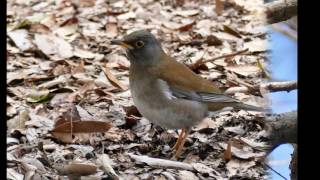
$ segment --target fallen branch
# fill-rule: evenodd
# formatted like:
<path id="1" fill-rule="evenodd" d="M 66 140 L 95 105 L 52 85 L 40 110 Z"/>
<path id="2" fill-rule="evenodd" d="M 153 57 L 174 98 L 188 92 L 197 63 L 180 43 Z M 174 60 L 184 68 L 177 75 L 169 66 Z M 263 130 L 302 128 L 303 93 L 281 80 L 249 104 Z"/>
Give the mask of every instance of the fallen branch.
<path id="1" fill-rule="evenodd" d="M 297 15 L 297 0 L 284 0 L 280 1 L 275 1 L 271 3 L 266 4 L 266 8 L 265 13 L 266 13 L 267 21 L 268 24 L 272 24 L 287 20 L 296 15 Z"/>
<path id="2" fill-rule="evenodd" d="M 268 136 L 270 139 L 270 143 L 272 147 L 269 151 L 268 154 L 272 152 L 275 148 L 282 144 L 288 143 L 293 144 L 294 148 L 294 150 L 291 161 L 290 165 L 291 173 L 290 175 L 292 180 L 296 180 L 297 178 L 297 124 L 297 111 L 291 111 L 293 112 L 288 112 L 268 117 L 266 117 L 265 121 L 268 128 L 267 133 L 268 131 Z"/>
<path id="3" fill-rule="evenodd" d="M 186 163 L 174 161 L 161 159 L 148 157 L 149 156 L 141 156 L 135 155 L 131 153 L 128 153 L 129 156 L 137 162 L 141 163 L 145 163 L 150 166 L 155 168 L 172 169 L 177 169 L 184 170 L 195 171 L 195 170 L 192 165 Z"/>
<path id="4" fill-rule="evenodd" d="M 189 164 L 181 162 L 169 160 L 161 159 L 157 158 L 153 158 L 146 156 L 141 156 L 135 155 L 131 153 L 127 153 L 128 155 L 138 163 L 146 164 L 154 168 L 171 169 L 187 170 L 190 171 L 202 174 L 204 173 L 206 174 L 210 174 L 210 176 L 215 177 L 221 177 L 220 173 L 219 173 L 215 170 L 201 163 L 193 163 Z"/>
<path id="5" fill-rule="evenodd" d="M 275 82 L 265 83 L 258 86 L 253 89 L 262 89 L 263 91 L 272 92 L 286 91 L 289 92 L 293 90 L 297 89 L 297 81 L 288 81 L 284 82 Z M 229 94 L 240 93 L 238 92 L 244 93 L 249 92 L 249 89 L 250 88 L 241 86 L 242 87 L 232 87 L 228 89 L 223 93 L 228 94 Z"/>
<path id="6" fill-rule="evenodd" d="M 273 147 L 272 149 L 276 148 L 279 145 L 286 143 L 292 143 L 296 144 L 297 142 L 297 111 L 291 111 L 293 112 L 288 112 L 268 117 L 266 117 L 266 125 L 268 126 L 268 130 L 270 141 L 270 142 Z"/>
<path id="7" fill-rule="evenodd" d="M 297 81 L 288 81 L 284 82 L 275 82 L 263 84 L 259 87 L 269 91 L 270 92 L 286 91 L 289 92 L 293 90 L 297 89 Z"/>

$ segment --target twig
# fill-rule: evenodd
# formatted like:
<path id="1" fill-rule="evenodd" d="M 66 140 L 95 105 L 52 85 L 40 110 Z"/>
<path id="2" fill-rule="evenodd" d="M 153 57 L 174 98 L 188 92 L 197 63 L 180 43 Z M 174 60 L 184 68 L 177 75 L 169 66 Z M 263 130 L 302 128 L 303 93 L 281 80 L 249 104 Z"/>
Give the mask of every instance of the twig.
<path id="1" fill-rule="evenodd" d="M 101 154 L 103 155 L 99 155 L 98 158 L 99 163 L 102 165 L 102 169 L 105 173 L 109 175 L 109 177 L 113 180 L 119 180 L 119 177 L 115 172 L 111 165 L 110 165 L 112 162 L 107 154 Z"/>
<path id="2" fill-rule="evenodd" d="M 264 163 L 263 163 L 265 166 L 274 172 L 281 177 L 286 180 L 288 180 L 288 179 L 278 172 L 269 166 L 268 164 Z"/>
<path id="3" fill-rule="evenodd" d="M 262 89 L 269 92 L 274 92 L 285 91 L 289 92 L 293 90 L 297 89 L 297 81 L 288 81 L 286 82 L 273 82 L 262 84 L 255 88 L 256 89 Z M 237 87 L 232 87 L 228 89 L 223 93 L 228 94 L 232 94 L 240 92 L 243 93 L 249 92 L 249 88 L 248 87 L 244 87 L 241 86 Z"/>
<path id="4" fill-rule="evenodd" d="M 248 48 L 240 51 L 239 51 L 229 54 L 219 56 L 209 60 L 201 62 L 203 63 L 212 62 L 219 59 L 224 58 L 232 57 L 238 55 L 240 55 L 248 51 L 249 49 Z"/>
<path id="5" fill-rule="evenodd" d="M 195 170 L 192 165 L 186 163 L 174 161 L 161 159 L 148 157 L 149 156 L 141 156 L 135 155 L 131 153 L 128 153 L 129 156 L 136 161 L 141 163 L 145 163 L 150 166 L 153 167 L 157 168 L 161 168 L 168 169 L 166 168 L 176 169 L 187 170 L 191 171 L 195 171 Z"/>
<path id="6" fill-rule="evenodd" d="M 192 69 L 196 69 L 202 65 L 208 62 L 212 62 L 219 59 L 231 57 L 238 55 L 240 55 L 248 51 L 249 50 L 248 48 L 240 51 L 239 51 L 229 54 L 222 55 L 209 60 L 203 61 L 202 58 L 197 61 L 193 64 L 189 66 Z"/>
<path id="7" fill-rule="evenodd" d="M 298 37 L 297 36 L 297 32 L 293 30 L 284 28 L 282 27 L 278 24 L 273 24 L 271 27 L 276 31 L 277 31 L 291 38 L 296 41 L 297 41 Z"/>
<path id="8" fill-rule="evenodd" d="M 266 4 L 266 9 L 265 11 L 267 19 L 267 23 L 271 24 L 276 23 L 287 20 L 296 15 L 297 15 L 297 0 L 284 0 L 280 1 L 275 1 L 271 3 Z"/>
<path id="9" fill-rule="evenodd" d="M 275 82 L 263 84 L 259 87 L 267 90 L 270 92 L 286 91 L 289 92 L 293 90 L 297 89 L 297 81 L 288 81 L 284 82 Z"/>

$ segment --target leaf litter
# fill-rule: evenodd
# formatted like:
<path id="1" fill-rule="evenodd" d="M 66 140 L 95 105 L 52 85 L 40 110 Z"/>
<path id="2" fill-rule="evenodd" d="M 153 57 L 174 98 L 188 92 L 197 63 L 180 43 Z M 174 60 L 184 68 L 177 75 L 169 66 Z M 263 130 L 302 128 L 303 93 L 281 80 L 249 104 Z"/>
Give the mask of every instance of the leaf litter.
<path id="1" fill-rule="evenodd" d="M 259 77 L 267 72 L 262 67 L 266 58 L 266 37 L 262 36 L 265 26 L 261 11 L 262 0 L 245 2 L 238 0 L 230 1 L 193 1 L 189 0 L 179 1 L 97 1 L 90 0 L 78 1 L 69 0 L 59 1 L 50 0 L 45 2 L 13 0 L 7 3 L 8 12 L 7 21 L 7 42 L 8 50 L 7 69 L 7 101 L 7 137 L 11 141 L 7 146 L 7 153 L 19 161 L 7 168 L 7 176 L 12 179 L 32 178 L 37 179 L 78 178 L 82 176 L 100 179 L 105 176 L 114 179 L 146 179 L 152 177 L 159 179 L 218 179 L 247 178 L 266 179 L 266 174 L 261 164 L 257 163 L 257 159 L 264 154 L 265 143 L 260 137 L 263 131 L 255 122 L 255 114 L 227 111 L 205 119 L 202 123 L 194 127 L 187 140 L 180 161 L 190 166 L 194 170 L 188 169 L 182 170 L 172 169 L 152 168 L 147 165 L 138 165 L 127 153 L 140 157 L 144 156 L 169 160 L 173 154 L 171 148 L 178 136 L 176 130 L 166 130 L 152 124 L 142 117 L 133 104 L 129 89 L 128 71 L 129 63 L 119 48 L 110 45 L 110 40 L 142 28 L 149 30 L 162 42 L 164 50 L 179 61 L 189 66 L 192 70 L 224 90 L 233 87 L 244 86 L 250 89 L 249 93 L 236 93 L 231 95 L 246 102 L 252 102 L 260 92 L 255 86 L 264 80 Z M 233 138 L 237 139 L 240 143 L 228 143 Z M 36 145 L 42 143 L 42 149 Z M 28 147 L 36 147 L 27 151 Z M 247 52 L 236 53 L 243 50 Z"/>

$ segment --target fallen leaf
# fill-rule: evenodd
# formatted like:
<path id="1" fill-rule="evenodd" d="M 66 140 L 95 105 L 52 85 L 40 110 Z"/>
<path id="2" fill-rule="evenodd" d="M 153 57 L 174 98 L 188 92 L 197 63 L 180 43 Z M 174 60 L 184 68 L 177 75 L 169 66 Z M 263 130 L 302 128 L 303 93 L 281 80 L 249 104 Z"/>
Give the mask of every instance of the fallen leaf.
<path id="1" fill-rule="evenodd" d="M 136 18 L 136 14 L 133 12 L 132 11 L 122 14 L 118 15 L 117 18 L 119 20 L 125 20 L 132 19 Z"/>
<path id="2" fill-rule="evenodd" d="M 82 58 L 92 59 L 96 57 L 98 55 L 89 51 L 78 48 L 75 48 L 74 51 L 74 56 Z"/>
<path id="3" fill-rule="evenodd" d="M 28 93 L 26 98 L 27 102 L 35 103 L 42 102 L 46 100 L 50 97 L 50 91 L 47 89 L 38 90 L 34 89 L 31 89 Z"/>
<path id="4" fill-rule="evenodd" d="M 60 166 L 61 165 L 56 165 L 55 168 L 59 173 L 59 174 L 64 175 L 68 175 L 85 176 L 90 175 L 96 173 L 97 169 L 97 167 L 96 166 L 92 164 L 76 163 L 71 163 L 71 164 Z"/>
<path id="5" fill-rule="evenodd" d="M 259 67 L 255 65 L 235 65 L 233 66 L 226 66 L 225 69 L 231 71 L 235 73 L 246 77 L 251 76 L 257 75 L 257 74 L 261 73 L 261 71 Z"/>
<path id="6" fill-rule="evenodd" d="M 223 2 L 220 0 L 215 0 L 215 11 L 217 15 L 221 15 L 222 13 L 222 11 L 224 7 Z"/>
<path id="7" fill-rule="evenodd" d="M 51 34 L 35 34 L 35 38 L 34 42 L 41 51 L 49 57 L 53 58 L 55 60 L 69 58 L 73 56 L 73 49 L 71 45 L 67 42 L 61 38 L 58 37 Z"/>
<path id="8" fill-rule="evenodd" d="M 6 173 L 6 175 L 8 179 L 17 180 L 24 180 L 24 175 L 21 174 L 14 170 L 14 168 L 7 168 Z"/>
<path id="9" fill-rule="evenodd" d="M 8 130 L 17 129 L 23 129 L 25 128 L 25 124 L 29 119 L 29 112 L 26 110 L 21 110 L 19 113 L 19 114 L 12 118 L 7 121 L 7 126 Z"/>
<path id="10" fill-rule="evenodd" d="M 178 28 L 178 30 L 184 32 L 182 31 L 187 31 L 191 29 L 195 23 L 194 21 L 190 23 L 182 26 Z"/>
<path id="11" fill-rule="evenodd" d="M 108 23 L 106 24 L 106 28 L 107 36 L 110 38 L 115 38 L 118 34 L 118 27 L 117 23 Z"/>
<path id="12" fill-rule="evenodd" d="M 229 26 L 225 25 L 223 25 L 223 28 L 225 32 L 230 34 L 236 37 L 241 38 L 242 38 L 242 37 L 239 32 Z"/>
<path id="13" fill-rule="evenodd" d="M 224 160 L 229 161 L 230 161 L 232 157 L 231 148 L 231 141 L 229 141 L 227 145 L 227 148 L 224 152 L 224 157 L 223 155 L 224 159 Z"/>
<path id="14" fill-rule="evenodd" d="M 30 32 L 34 33 L 47 34 L 51 32 L 50 28 L 43 24 L 37 23 L 35 24 L 31 24 L 29 29 L 29 33 Z"/>
<path id="15" fill-rule="evenodd" d="M 226 164 L 226 168 L 228 171 L 229 172 L 228 175 L 231 176 L 239 174 L 239 172 L 248 172 L 249 168 L 250 168 L 256 165 L 257 164 L 253 161 L 243 161 L 235 159 L 233 159 Z"/>
<path id="16" fill-rule="evenodd" d="M 266 51 L 268 47 L 267 46 L 267 41 L 266 41 L 262 39 L 257 39 L 257 38 L 249 42 L 245 42 L 243 46 L 245 47 L 243 48 L 248 48 L 250 52 L 254 52 L 259 51 L 257 52 Z"/>
<path id="17" fill-rule="evenodd" d="M 108 131 L 111 127 L 111 124 L 107 122 L 97 121 L 75 121 L 73 122 L 67 122 L 59 125 L 54 128 L 51 132 L 54 133 L 72 133 L 70 132 L 77 133 L 87 133 L 100 132 L 104 132 Z"/>
<path id="18" fill-rule="evenodd" d="M 28 31 L 24 29 L 19 29 L 7 33 L 9 37 L 20 50 L 24 51 L 28 51 L 33 49 L 34 47 L 32 43 L 28 34 Z"/>
<path id="19" fill-rule="evenodd" d="M 222 45 L 222 41 L 217 37 L 213 35 L 209 35 L 208 37 L 207 35 L 207 38 L 205 42 L 209 45 L 207 46 L 213 46 L 211 45 L 215 46 L 219 46 Z"/>
<path id="20" fill-rule="evenodd" d="M 174 15 L 179 15 L 184 17 L 188 17 L 196 15 L 199 13 L 199 10 L 195 9 L 191 9 L 189 10 L 178 10 L 174 11 Z"/>
<path id="21" fill-rule="evenodd" d="M 183 180 L 184 179 L 195 180 L 199 180 L 199 178 L 192 172 L 184 170 L 180 170 L 182 171 L 179 171 L 179 178 Z"/>
<path id="22" fill-rule="evenodd" d="M 105 65 L 105 69 L 104 67 L 103 71 L 105 75 L 112 85 L 116 86 L 116 87 L 121 89 L 122 90 L 126 90 L 129 88 L 127 87 L 120 82 L 110 71 L 106 64 Z"/>

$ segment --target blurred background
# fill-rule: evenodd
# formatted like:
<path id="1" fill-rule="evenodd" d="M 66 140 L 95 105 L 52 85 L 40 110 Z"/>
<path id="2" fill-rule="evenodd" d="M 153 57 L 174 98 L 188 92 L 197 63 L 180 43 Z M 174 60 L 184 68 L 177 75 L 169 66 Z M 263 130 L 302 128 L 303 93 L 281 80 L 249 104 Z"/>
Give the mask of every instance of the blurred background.
<path id="1" fill-rule="evenodd" d="M 279 81 L 284 81 L 297 80 L 297 53 L 296 18 L 293 18 L 286 22 L 274 24 L 269 27 L 268 32 L 269 30 L 270 39 L 269 48 L 271 51 L 270 60 L 269 58 L 270 64 L 269 68 L 272 73 L 272 79 Z M 291 155 L 293 151 L 292 145 L 288 144 L 283 144 L 275 149 L 269 156 L 269 160 L 268 165 L 283 176 L 288 179 L 290 179 L 290 171 L 289 166 L 291 159 Z M 288 93 L 284 91 L 272 93 L 268 94 L 272 103 L 272 109 L 273 113 L 280 113 L 292 111 L 297 109 L 297 90 L 293 90 Z M 269 169 L 270 177 L 271 180 L 285 179 L 273 171 Z"/>

